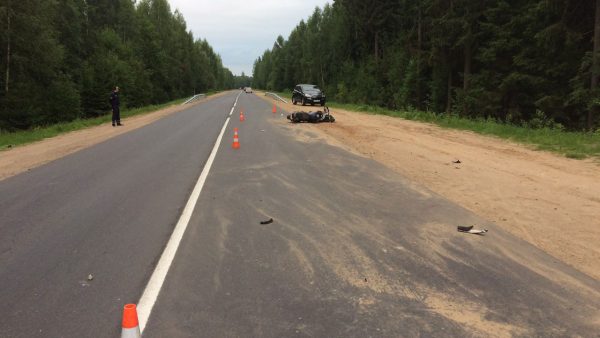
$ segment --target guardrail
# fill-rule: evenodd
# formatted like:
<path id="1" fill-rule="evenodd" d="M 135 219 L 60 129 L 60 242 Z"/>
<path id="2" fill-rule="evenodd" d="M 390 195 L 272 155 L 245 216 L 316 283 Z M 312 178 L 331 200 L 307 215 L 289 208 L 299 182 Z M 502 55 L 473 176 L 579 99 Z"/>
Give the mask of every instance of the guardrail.
<path id="1" fill-rule="evenodd" d="M 267 92 L 266 91 L 265 96 L 270 96 L 287 104 L 288 102 L 284 99 L 282 98 L 277 94 L 269 92 Z"/>
<path id="2" fill-rule="evenodd" d="M 201 98 L 207 96 L 204 94 L 197 94 L 195 95 L 183 103 L 181 104 L 184 105 L 197 100 Z"/>

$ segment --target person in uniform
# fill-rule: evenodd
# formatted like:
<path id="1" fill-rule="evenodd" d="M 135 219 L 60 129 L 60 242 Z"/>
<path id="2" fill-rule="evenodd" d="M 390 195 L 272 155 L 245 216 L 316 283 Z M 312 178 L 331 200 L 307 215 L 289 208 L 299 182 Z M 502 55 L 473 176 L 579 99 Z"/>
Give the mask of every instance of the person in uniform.
<path id="1" fill-rule="evenodd" d="M 122 126 L 120 119 L 120 106 L 119 91 L 119 87 L 115 86 L 110 96 L 110 101 L 112 108 L 112 126 Z"/>

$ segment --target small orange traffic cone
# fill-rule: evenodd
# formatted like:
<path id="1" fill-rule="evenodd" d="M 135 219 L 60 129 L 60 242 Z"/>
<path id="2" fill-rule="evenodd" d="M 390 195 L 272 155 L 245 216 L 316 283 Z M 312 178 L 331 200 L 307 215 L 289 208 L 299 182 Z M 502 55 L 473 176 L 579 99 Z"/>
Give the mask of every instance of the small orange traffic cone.
<path id="1" fill-rule="evenodd" d="M 240 145 L 238 135 L 238 128 L 234 128 L 234 138 L 232 146 L 233 149 L 239 149 L 240 147 Z"/>
<path id="2" fill-rule="evenodd" d="M 243 111 L 244 110 L 240 111 L 240 122 L 241 122 L 245 121 L 245 117 Z"/>
<path id="3" fill-rule="evenodd" d="M 123 310 L 122 329 L 121 338 L 141 338 L 141 333 L 140 331 L 136 306 L 135 304 L 126 304 Z"/>
<path id="4" fill-rule="evenodd" d="M 272 109 L 272 113 L 275 114 L 277 112 L 276 105 L 274 104 Z"/>

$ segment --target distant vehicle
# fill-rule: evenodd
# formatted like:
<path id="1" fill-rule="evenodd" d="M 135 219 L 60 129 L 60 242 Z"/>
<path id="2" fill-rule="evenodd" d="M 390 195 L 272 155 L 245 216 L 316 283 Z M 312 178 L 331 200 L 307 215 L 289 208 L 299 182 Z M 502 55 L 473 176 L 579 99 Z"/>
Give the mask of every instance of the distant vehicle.
<path id="1" fill-rule="evenodd" d="M 292 95 L 292 103 L 295 105 L 300 102 L 303 106 L 307 104 L 312 104 L 310 105 L 319 104 L 324 107 L 326 101 L 326 97 L 325 95 L 318 86 L 310 84 L 299 84 L 295 86 Z"/>
<path id="2" fill-rule="evenodd" d="M 251 87 L 245 87 L 244 89 L 245 93 L 251 93 L 253 92 Z"/>

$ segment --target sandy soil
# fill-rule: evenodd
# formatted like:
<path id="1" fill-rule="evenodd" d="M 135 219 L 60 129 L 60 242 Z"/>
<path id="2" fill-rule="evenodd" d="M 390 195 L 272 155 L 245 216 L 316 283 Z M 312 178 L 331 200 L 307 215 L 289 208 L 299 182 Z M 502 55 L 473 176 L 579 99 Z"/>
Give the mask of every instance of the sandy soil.
<path id="1" fill-rule="evenodd" d="M 17 174 L 44 164 L 106 140 L 113 137 L 147 125 L 159 119 L 197 104 L 225 94 L 223 93 L 216 94 L 187 105 L 175 105 L 150 113 L 134 116 L 123 120 L 124 127 L 112 127 L 110 122 L 97 126 L 64 134 L 37 142 L 0 151 L 0 180 Z"/>
<path id="2" fill-rule="evenodd" d="M 492 221 L 550 254 L 596 279 L 600 279 L 600 164 L 591 160 L 573 160 L 551 153 L 533 150 L 529 147 L 499 139 L 469 132 L 444 129 L 434 125 L 384 116 L 361 114 L 332 108 L 337 123 L 303 124 L 296 127 L 318 133 L 331 143 L 382 163 L 395 171 L 485 218 Z M 317 110 L 321 107 L 303 107 L 276 101 L 257 92 L 259 96 L 264 98 L 288 111 Z"/>

